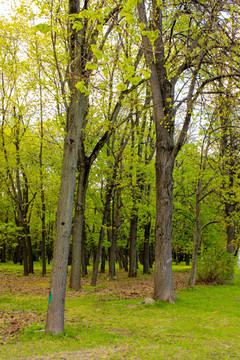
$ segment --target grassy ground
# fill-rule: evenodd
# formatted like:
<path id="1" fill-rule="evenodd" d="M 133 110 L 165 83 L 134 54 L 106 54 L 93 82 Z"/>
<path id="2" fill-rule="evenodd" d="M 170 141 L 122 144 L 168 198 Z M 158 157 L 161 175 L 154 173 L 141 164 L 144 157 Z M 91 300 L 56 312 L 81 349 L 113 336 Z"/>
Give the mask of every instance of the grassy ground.
<path id="1" fill-rule="evenodd" d="M 197 285 L 193 290 L 187 288 L 188 268 L 182 266 L 174 267 L 174 280 L 178 298 L 174 305 L 166 303 L 158 302 L 151 305 L 139 305 L 146 295 L 151 296 L 153 284 L 152 276 L 140 276 L 136 279 L 128 279 L 124 272 L 119 272 L 117 281 L 108 281 L 107 276 L 102 275 L 96 288 L 89 286 L 90 279 L 84 279 L 82 292 L 67 291 L 66 306 L 66 330 L 63 336 L 52 336 L 44 333 L 44 329 L 48 298 L 49 275 L 43 279 L 40 275 L 40 270 L 27 278 L 22 277 L 22 267 L 8 264 L 0 264 L 0 343 L 0 359 L 138 359 L 240 359 L 240 271 L 236 270 L 235 280 L 230 285 L 216 286 Z"/>

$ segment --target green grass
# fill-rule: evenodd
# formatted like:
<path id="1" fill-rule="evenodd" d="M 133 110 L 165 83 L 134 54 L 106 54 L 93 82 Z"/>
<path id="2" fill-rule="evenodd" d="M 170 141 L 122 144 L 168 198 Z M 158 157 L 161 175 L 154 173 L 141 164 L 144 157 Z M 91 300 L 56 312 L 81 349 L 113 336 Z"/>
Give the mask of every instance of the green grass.
<path id="1" fill-rule="evenodd" d="M 85 354 L 86 359 L 99 359 L 103 358 L 114 359 L 240 359 L 240 346 L 239 342 L 240 330 L 240 272 L 237 268 L 234 282 L 228 285 L 216 286 L 197 286 L 193 289 L 183 289 L 177 293 L 178 297 L 175 304 L 158 302 L 153 305 L 138 305 L 142 299 L 118 300 L 109 294 L 102 295 L 91 293 L 81 296 L 66 297 L 66 311 L 65 334 L 60 336 L 54 336 L 44 333 L 45 315 L 47 308 L 47 297 L 43 295 L 36 295 L 14 294 L 7 292 L 3 293 L 0 299 L 0 311 L 35 312 L 40 316 L 40 321 L 23 326 L 19 336 L 0 346 L 0 359 L 32 359 L 36 356 L 48 357 L 54 359 L 77 359 L 80 353 Z M 180 266 L 179 271 L 186 271 Z"/>

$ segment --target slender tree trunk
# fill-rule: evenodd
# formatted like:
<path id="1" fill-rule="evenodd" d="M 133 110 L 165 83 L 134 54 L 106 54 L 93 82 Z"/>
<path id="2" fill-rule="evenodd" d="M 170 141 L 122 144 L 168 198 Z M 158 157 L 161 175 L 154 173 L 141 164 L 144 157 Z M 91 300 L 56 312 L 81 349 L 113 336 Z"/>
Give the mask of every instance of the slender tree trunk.
<path id="1" fill-rule="evenodd" d="M 151 273 L 150 268 L 150 261 L 149 263 L 150 257 L 150 251 L 149 244 L 150 232 L 151 224 L 149 221 L 144 227 L 144 241 L 143 258 L 143 274 L 149 274 Z"/>
<path id="2" fill-rule="evenodd" d="M 190 257 L 189 253 L 185 253 L 185 260 L 186 266 L 189 266 L 190 264 Z"/>
<path id="3" fill-rule="evenodd" d="M 28 276 L 29 274 L 28 260 L 27 253 L 26 236 L 23 225 L 22 228 L 22 232 L 20 236 L 21 240 L 22 250 L 23 266 L 24 270 L 24 276 Z"/>
<path id="4" fill-rule="evenodd" d="M 193 250 L 192 261 L 191 274 L 190 272 L 189 284 L 190 288 L 195 286 L 197 270 L 197 259 L 200 242 L 201 233 L 200 222 L 201 201 L 202 191 L 202 179 L 200 178 L 198 182 L 198 187 L 196 197 L 196 217 L 195 222 L 194 239 Z"/>
<path id="5" fill-rule="evenodd" d="M 42 209 L 42 231 L 41 248 L 42 268 L 42 276 L 45 276 L 46 274 L 46 222 L 45 218 L 46 210 L 44 194 L 44 189 L 41 195 Z"/>
<path id="6" fill-rule="evenodd" d="M 91 283 L 92 286 L 96 286 L 97 280 L 98 270 L 100 262 L 101 254 L 102 250 L 102 246 L 104 237 L 105 230 L 104 229 L 106 225 L 107 221 L 108 214 L 110 210 L 110 205 L 112 194 L 112 188 L 108 188 L 107 191 L 106 199 L 104 209 L 102 223 L 101 230 L 100 230 L 98 246 L 96 258 L 94 265 Z"/>
<path id="7" fill-rule="evenodd" d="M 112 280 L 115 276 L 115 263 L 116 255 L 117 241 L 118 231 L 120 224 L 120 215 L 121 201 L 120 192 L 121 192 L 120 188 L 117 188 L 116 194 L 117 200 L 116 198 L 116 202 L 115 219 L 113 229 L 112 243 L 110 248 L 109 251 L 109 275 Z"/>
<path id="8" fill-rule="evenodd" d="M 40 147 L 39 156 L 40 176 L 40 180 L 41 202 L 41 211 L 42 231 L 41 248 L 42 270 L 42 276 L 46 276 L 46 215 L 45 194 L 43 180 L 43 142 L 44 138 L 43 117 L 43 111 L 42 94 L 41 73 L 41 62 L 40 58 L 38 62 L 39 70 L 39 84 L 40 106 Z M 36 43 L 37 52 L 38 54 L 38 48 Z"/>
<path id="9" fill-rule="evenodd" d="M 90 169 L 86 161 L 83 151 L 79 156 L 79 160 L 80 164 L 79 168 L 78 185 L 76 202 L 75 206 L 75 210 L 74 223 L 72 237 L 72 260 L 70 282 L 70 287 L 77 290 L 81 288 L 81 259 L 82 243 L 82 239 L 84 224 L 84 216 L 85 208 L 86 194 L 88 183 L 88 177 Z M 82 144 L 80 144 L 80 148 L 79 153 L 82 148 Z"/>
<path id="10" fill-rule="evenodd" d="M 128 277 L 136 277 L 137 275 L 137 228 L 138 220 L 137 209 L 135 206 L 133 209 L 133 214 L 130 221 L 130 232 L 129 239 L 130 243 L 129 254 L 129 268 Z"/>
<path id="11" fill-rule="evenodd" d="M 84 221 L 83 227 L 82 242 L 82 246 L 81 261 L 82 273 L 82 277 L 86 277 L 88 273 L 87 268 L 87 262 L 86 245 L 86 238 L 85 219 Z"/>
<path id="12" fill-rule="evenodd" d="M 229 219 L 227 225 L 227 249 L 228 253 L 233 254 L 234 254 L 236 250 L 235 237 L 235 227 L 236 227 L 235 223 L 234 214 L 236 210 L 236 204 L 235 201 L 232 205 L 231 203 L 226 203 L 225 205 L 225 209 L 226 217 Z"/>
<path id="13" fill-rule="evenodd" d="M 119 265 L 119 269 L 123 269 L 123 263 L 120 250 L 120 247 L 117 247 L 116 254 L 116 258 Z"/>
<path id="14" fill-rule="evenodd" d="M 33 258 L 32 247 L 31 237 L 30 233 L 30 229 L 28 225 L 26 223 L 25 226 L 25 230 L 27 246 L 28 258 L 28 269 L 29 273 L 33 274 L 34 272 Z"/>
<path id="15" fill-rule="evenodd" d="M 2 243 L 1 258 L 1 262 L 4 263 L 6 262 L 6 242 L 4 238 Z"/>
<path id="16" fill-rule="evenodd" d="M 82 76 L 82 60 L 81 56 L 82 30 L 79 32 L 71 28 L 71 34 L 70 49 L 71 61 L 69 81 L 69 85 L 71 94 L 68 114 L 67 119 L 67 132 L 64 143 L 64 148 L 62 164 L 61 181 L 56 221 L 56 238 L 53 257 L 53 261 L 50 286 L 49 302 L 47 315 L 46 332 L 57 334 L 64 332 L 64 315 L 67 271 L 71 232 L 72 232 L 72 217 L 73 211 L 74 193 L 76 185 L 76 178 L 78 155 L 79 145 L 82 126 L 87 112 L 88 99 L 84 94 L 77 90 L 75 86 L 77 82 L 81 80 Z M 69 14 L 78 14 L 80 11 L 80 5 L 78 0 L 69 0 Z"/>
<path id="17" fill-rule="evenodd" d="M 106 257 L 106 252 L 105 247 L 102 248 L 101 261 L 101 268 L 100 272 L 104 274 L 105 273 Z"/>
<path id="18" fill-rule="evenodd" d="M 72 96 L 69 112 L 69 128 L 65 139 L 60 191 L 56 222 L 56 238 L 53 256 L 49 301 L 47 318 L 46 331 L 55 334 L 62 333 L 64 330 L 64 311 L 65 303 L 66 281 L 71 232 L 72 232 L 72 216 L 73 210 L 74 192 L 76 184 L 76 176 L 78 153 L 78 148 L 82 123 L 87 110 L 87 100 L 84 95 L 80 94 L 75 90 Z"/>

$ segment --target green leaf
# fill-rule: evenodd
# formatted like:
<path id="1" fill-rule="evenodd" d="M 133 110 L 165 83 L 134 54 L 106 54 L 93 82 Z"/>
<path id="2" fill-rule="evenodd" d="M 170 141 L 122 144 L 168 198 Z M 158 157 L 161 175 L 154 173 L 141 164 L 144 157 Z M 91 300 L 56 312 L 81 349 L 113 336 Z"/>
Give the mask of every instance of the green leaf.
<path id="1" fill-rule="evenodd" d="M 79 82 L 74 86 L 80 91 L 80 92 L 86 95 L 86 96 L 90 94 L 90 90 L 86 87 L 83 80 Z"/>
<path id="2" fill-rule="evenodd" d="M 45 34 L 49 32 L 51 28 L 50 27 L 48 24 L 44 23 L 41 23 L 37 25 L 36 24 L 35 28 L 37 31 L 41 31 L 40 32 Z"/>
<path id="3" fill-rule="evenodd" d="M 123 91 L 127 89 L 127 85 L 126 84 L 122 82 L 123 83 L 121 83 L 117 86 L 117 90 L 119 91 Z"/>
<path id="4" fill-rule="evenodd" d="M 88 62 L 85 67 L 85 70 L 97 70 L 98 68 L 97 64 L 95 63 Z"/>

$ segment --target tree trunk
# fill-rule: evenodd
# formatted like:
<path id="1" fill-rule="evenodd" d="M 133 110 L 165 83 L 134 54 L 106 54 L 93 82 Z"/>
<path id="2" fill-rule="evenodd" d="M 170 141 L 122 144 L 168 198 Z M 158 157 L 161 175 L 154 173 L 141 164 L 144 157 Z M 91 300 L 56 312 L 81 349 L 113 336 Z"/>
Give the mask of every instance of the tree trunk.
<path id="1" fill-rule="evenodd" d="M 45 276 L 46 274 L 46 229 L 45 212 L 45 203 L 44 196 L 43 194 L 42 203 L 42 234 L 41 245 L 41 249 L 42 267 L 42 276 Z"/>
<path id="2" fill-rule="evenodd" d="M 39 164 L 40 170 L 39 168 L 40 176 L 40 181 L 41 203 L 41 211 L 42 231 L 41 248 L 42 270 L 42 276 L 46 276 L 46 214 L 45 195 L 43 179 L 43 143 L 44 137 L 43 114 L 43 97 L 42 93 L 41 70 L 41 57 L 38 51 L 38 44 L 36 40 L 36 49 L 38 66 L 39 84 L 40 115 L 40 137 L 39 160 Z"/>
<path id="3" fill-rule="evenodd" d="M 106 252 L 105 247 L 102 248 L 101 261 L 101 268 L 100 272 L 103 274 L 105 273 L 106 257 Z"/>
<path id="4" fill-rule="evenodd" d="M 119 265 L 119 269 L 123 269 L 123 263 L 120 251 L 120 249 L 121 248 L 117 247 L 116 254 L 116 258 Z"/>
<path id="5" fill-rule="evenodd" d="M 185 253 L 185 260 L 186 266 L 189 266 L 190 264 L 190 257 L 189 253 Z"/>
<path id="6" fill-rule="evenodd" d="M 5 239 L 3 239 L 1 253 L 1 262 L 4 263 L 6 262 L 6 243 Z"/>
<path id="7" fill-rule="evenodd" d="M 76 184 L 76 178 L 78 155 L 79 145 L 82 125 L 87 113 L 88 98 L 75 87 L 76 83 L 82 79 L 82 60 L 80 52 L 81 51 L 82 33 L 71 28 L 70 47 L 70 52 L 71 60 L 69 82 L 70 91 L 71 95 L 69 108 L 67 116 L 67 132 L 64 143 L 64 148 L 62 164 L 61 181 L 56 221 L 56 238 L 54 250 L 50 287 L 48 310 L 47 314 L 46 331 L 54 334 L 58 334 L 64 332 L 64 315 L 67 271 L 71 232 L 72 232 L 72 219 L 74 195 Z M 80 11 L 80 5 L 78 0 L 69 0 L 69 14 L 78 14 Z"/>
<path id="8" fill-rule="evenodd" d="M 69 112 L 69 126 L 64 145 L 64 152 L 62 166 L 61 184 L 59 198 L 56 222 L 56 238 L 54 250 L 49 300 L 47 318 L 46 331 L 55 334 L 62 333 L 64 330 L 64 313 L 65 301 L 66 281 L 68 261 L 69 250 L 72 227 L 72 220 L 74 193 L 76 182 L 76 176 L 78 153 L 78 148 L 82 123 L 87 110 L 87 100 L 83 94 L 79 93 L 75 90 L 72 96 Z"/>
<path id="9" fill-rule="evenodd" d="M 151 224 L 149 221 L 144 227 L 144 241 L 143 258 L 143 274 L 149 274 L 151 273 L 150 268 L 150 251 L 149 244 L 150 232 Z"/>
<path id="10" fill-rule="evenodd" d="M 96 286 L 97 280 L 98 270 L 100 262 L 101 254 L 102 250 L 102 246 L 104 237 L 105 230 L 104 229 L 106 225 L 107 221 L 108 214 L 110 211 L 110 205 L 112 194 L 112 187 L 108 188 L 108 184 L 107 186 L 107 193 L 106 198 L 103 215 L 101 230 L 100 230 L 98 246 L 96 258 L 94 265 L 91 283 L 92 286 Z"/>
<path id="11" fill-rule="evenodd" d="M 24 272 L 24 276 L 28 276 L 29 274 L 28 260 L 27 253 L 26 236 L 24 230 L 22 226 L 22 234 L 20 235 L 21 239 L 22 251 L 23 264 Z"/>
<path id="12" fill-rule="evenodd" d="M 72 238 L 72 260 L 70 282 L 70 287 L 77 290 L 81 288 L 81 259 L 82 243 L 82 239 L 84 224 L 84 219 L 85 205 L 89 171 L 90 169 L 86 160 L 87 160 L 84 153 L 83 148 L 82 140 L 80 140 L 79 153 L 79 168 L 78 185 L 76 202 L 75 207 L 75 212 L 73 229 Z"/>
<path id="13" fill-rule="evenodd" d="M 199 179 L 198 183 L 198 187 L 196 197 L 196 217 L 195 221 L 194 240 L 193 251 L 192 260 L 192 264 L 190 276 L 189 280 L 189 284 L 190 288 L 195 286 L 197 270 L 197 258 L 200 242 L 201 233 L 200 222 L 201 199 L 202 193 L 202 179 Z"/>
<path id="14" fill-rule="evenodd" d="M 155 162 L 156 172 L 156 217 L 155 240 L 155 262 L 154 285 L 154 299 L 173 302 L 176 295 L 173 287 L 172 274 L 172 239 L 171 241 L 172 229 L 173 202 L 172 198 L 173 184 L 173 171 L 175 156 L 173 154 L 174 144 L 173 133 L 174 129 L 173 116 L 173 108 L 172 104 L 173 98 L 172 86 L 167 77 L 164 56 L 164 48 L 162 36 L 161 10 L 157 3 L 153 2 L 154 11 L 153 12 L 153 23 L 159 34 L 154 51 L 158 52 L 154 61 L 154 59 L 152 47 L 148 37 L 143 35 L 142 38 L 146 62 L 151 72 L 150 83 L 153 102 L 154 119 L 156 130 L 156 158 Z M 138 3 L 138 8 L 139 20 L 147 26 L 148 23 L 144 1 Z"/>
<path id="15" fill-rule="evenodd" d="M 28 272 L 32 274 L 34 273 L 33 257 L 32 248 L 31 238 L 29 226 L 26 223 L 24 227 L 25 228 L 25 232 L 27 245 L 28 261 Z"/>
<path id="16" fill-rule="evenodd" d="M 155 263 L 154 286 L 154 300 L 161 300 L 173 302 L 176 295 L 173 287 L 172 274 L 172 245 L 171 241 L 172 229 L 173 202 L 172 198 L 173 182 L 172 175 L 174 162 L 171 158 L 171 152 L 166 150 L 166 148 L 158 146 L 157 148 L 156 161 L 156 217 L 155 240 Z"/>
<path id="17" fill-rule="evenodd" d="M 86 245 L 86 237 L 85 220 L 83 226 L 82 242 L 82 246 L 81 261 L 82 273 L 82 277 L 86 277 L 88 273 L 87 268 L 87 262 Z"/>
<path id="18" fill-rule="evenodd" d="M 227 230 L 226 228 L 227 234 L 227 249 L 228 253 L 233 254 L 235 253 L 236 249 L 235 229 L 236 226 L 235 223 L 234 215 L 236 210 L 236 203 L 234 202 L 233 204 L 229 203 L 225 203 L 225 212 L 227 219 Z"/>
<path id="19" fill-rule="evenodd" d="M 109 250 L 109 275 L 112 280 L 115 276 L 115 265 L 116 253 L 117 241 L 118 231 L 120 224 L 120 211 L 121 205 L 120 188 L 117 188 L 116 194 L 117 200 L 116 198 L 116 202 L 115 219 L 113 227 L 112 243 L 111 246 Z M 113 213 L 114 211 L 114 205 L 113 207 Z"/>
<path id="20" fill-rule="evenodd" d="M 128 277 L 136 277 L 137 275 L 137 229 L 138 219 L 137 210 L 134 206 L 133 213 L 133 214 L 130 221 L 130 232 L 129 239 L 130 243 L 129 254 L 129 268 Z"/>

